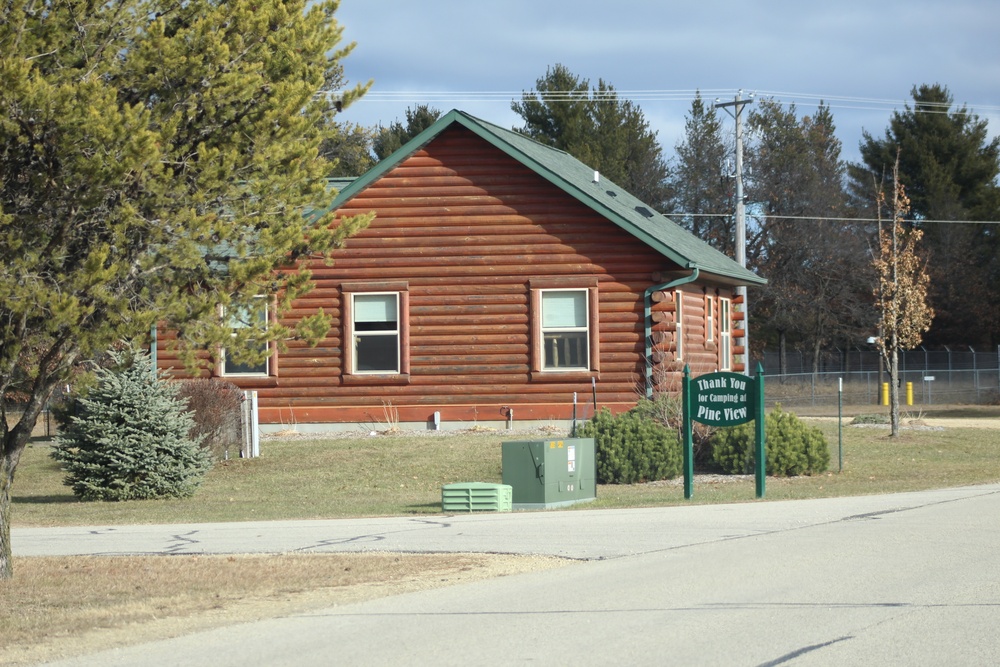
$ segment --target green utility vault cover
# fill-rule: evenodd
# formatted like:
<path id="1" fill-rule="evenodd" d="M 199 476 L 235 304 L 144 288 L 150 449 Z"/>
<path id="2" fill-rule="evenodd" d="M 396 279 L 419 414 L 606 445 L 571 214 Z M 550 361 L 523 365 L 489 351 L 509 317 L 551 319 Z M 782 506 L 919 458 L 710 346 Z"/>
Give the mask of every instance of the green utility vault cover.
<path id="1" fill-rule="evenodd" d="M 502 512 L 511 511 L 512 505 L 512 489 L 510 485 L 475 482 L 471 483 L 458 483 L 442 486 L 442 507 L 444 512 L 464 512 L 483 511 Z"/>

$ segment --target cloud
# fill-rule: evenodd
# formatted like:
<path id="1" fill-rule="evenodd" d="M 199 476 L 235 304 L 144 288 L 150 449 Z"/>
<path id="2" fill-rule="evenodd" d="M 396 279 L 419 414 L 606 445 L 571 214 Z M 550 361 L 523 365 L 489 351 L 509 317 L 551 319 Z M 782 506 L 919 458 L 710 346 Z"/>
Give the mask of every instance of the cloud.
<path id="1" fill-rule="evenodd" d="M 620 91 L 687 91 L 687 95 L 637 100 L 669 156 L 680 139 L 693 90 L 705 91 L 705 98 L 732 97 L 737 89 L 767 91 L 779 100 L 795 103 L 801 115 L 813 111 L 821 98 L 830 103 L 847 159 L 856 159 L 862 129 L 881 136 L 894 109 L 902 110 L 914 85 L 937 82 L 947 86 L 959 104 L 965 102 L 989 122 L 991 135 L 1000 132 L 1000 43 L 995 34 L 1000 21 L 1000 5 L 991 0 L 952 0 L 948 5 L 935 0 L 843 0 L 837 3 L 804 3 L 799 0 L 775 0 L 752 4 L 715 0 L 686 3 L 626 0 L 616 4 L 586 0 L 513 0 L 489 4 L 455 0 L 428 0 L 418 3 L 395 0 L 343 0 L 336 18 L 345 26 L 345 38 L 359 45 L 343 64 L 350 81 L 375 80 L 374 92 L 343 114 L 346 120 L 372 125 L 402 118 L 406 108 L 425 102 L 444 111 L 458 107 L 492 122 L 509 126 L 521 123 L 509 105 L 558 62 L 595 86 L 600 78 Z"/>

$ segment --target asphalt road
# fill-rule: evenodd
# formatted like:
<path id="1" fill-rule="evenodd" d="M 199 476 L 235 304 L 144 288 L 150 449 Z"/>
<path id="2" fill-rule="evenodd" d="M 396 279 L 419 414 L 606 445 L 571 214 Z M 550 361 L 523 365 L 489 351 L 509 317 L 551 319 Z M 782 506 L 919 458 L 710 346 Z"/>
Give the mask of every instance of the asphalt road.
<path id="1" fill-rule="evenodd" d="M 79 554 L 386 551 L 483 552 L 551 554 L 582 560 L 567 567 L 401 595 L 294 616 L 230 627 L 52 664 L 62 666 L 209 665 L 220 667 L 343 665 L 835 665 L 1000 665 L 1000 484 L 884 496 L 628 510 L 586 510 L 325 521 L 12 530 L 17 555 Z"/>

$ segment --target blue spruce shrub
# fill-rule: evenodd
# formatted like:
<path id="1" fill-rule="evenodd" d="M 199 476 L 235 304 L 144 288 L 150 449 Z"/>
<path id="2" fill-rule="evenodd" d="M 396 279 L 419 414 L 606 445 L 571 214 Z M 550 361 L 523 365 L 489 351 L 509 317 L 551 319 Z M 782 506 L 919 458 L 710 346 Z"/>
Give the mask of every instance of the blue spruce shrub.
<path id="1" fill-rule="evenodd" d="M 827 470 L 830 459 L 829 446 L 821 431 L 800 421 L 795 414 L 782 411 L 779 405 L 765 417 L 765 442 L 766 474 L 773 476 L 811 475 Z M 749 474 L 754 468 L 754 449 L 755 445 L 754 422 L 749 422 L 736 427 L 717 429 L 712 437 L 713 461 L 725 472 L 731 474 Z"/>
<path id="2" fill-rule="evenodd" d="M 635 411 L 629 411 L 615 416 L 605 407 L 595 415 L 592 420 L 578 428 L 576 437 L 595 438 L 597 478 L 599 484 L 628 484 L 673 478 L 679 475 L 682 467 L 680 442 L 676 432 Z"/>
<path id="3" fill-rule="evenodd" d="M 85 396 L 77 398 L 64 412 L 52 457 L 61 463 L 67 475 L 64 481 L 80 499 L 114 501 L 190 496 L 200 484 L 211 463 L 210 455 L 200 446 L 199 439 L 190 438 L 194 422 L 185 402 L 177 396 L 178 386 L 154 376 L 149 356 L 132 351 L 113 355 L 117 367 L 98 370 L 96 384 Z"/>

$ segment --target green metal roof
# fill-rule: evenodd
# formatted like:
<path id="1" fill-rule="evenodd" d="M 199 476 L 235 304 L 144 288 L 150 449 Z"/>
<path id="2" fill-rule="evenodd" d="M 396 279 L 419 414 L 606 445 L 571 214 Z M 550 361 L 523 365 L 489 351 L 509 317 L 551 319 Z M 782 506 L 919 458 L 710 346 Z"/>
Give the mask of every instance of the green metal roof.
<path id="1" fill-rule="evenodd" d="M 350 186 L 353 182 L 357 180 L 357 177 L 331 177 L 326 180 L 328 188 L 336 190 L 339 192 Z"/>
<path id="2" fill-rule="evenodd" d="M 453 124 L 459 124 L 527 167 L 565 192 L 685 269 L 699 268 L 703 277 L 734 285 L 764 285 L 766 281 L 653 209 L 623 189 L 602 176 L 595 182 L 595 171 L 564 151 L 541 144 L 521 134 L 484 121 L 457 110 L 452 110 L 365 174 L 342 189 L 333 203 L 324 212 L 335 210 Z"/>

